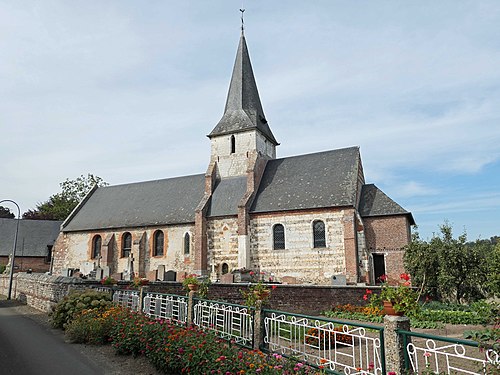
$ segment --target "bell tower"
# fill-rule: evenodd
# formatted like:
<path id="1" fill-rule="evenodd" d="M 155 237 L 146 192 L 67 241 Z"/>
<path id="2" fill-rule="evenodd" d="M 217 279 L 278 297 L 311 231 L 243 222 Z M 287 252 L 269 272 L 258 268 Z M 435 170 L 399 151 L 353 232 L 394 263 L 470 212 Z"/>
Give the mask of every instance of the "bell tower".
<path id="1" fill-rule="evenodd" d="M 211 164 L 217 164 L 218 173 L 221 178 L 245 175 L 248 169 L 250 160 L 254 160 L 257 155 L 270 159 L 276 158 L 276 146 L 279 145 L 271 131 L 264 114 L 256 84 L 243 29 L 242 30 L 223 116 L 216 126 L 208 136 L 211 141 Z"/>

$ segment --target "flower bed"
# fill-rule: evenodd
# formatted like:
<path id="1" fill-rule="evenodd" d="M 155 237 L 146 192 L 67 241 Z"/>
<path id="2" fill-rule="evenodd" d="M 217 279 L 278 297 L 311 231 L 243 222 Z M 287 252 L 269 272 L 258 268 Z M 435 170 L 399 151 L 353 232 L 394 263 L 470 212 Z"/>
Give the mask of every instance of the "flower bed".
<path id="1" fill-rule="evenodd" d="M 110 343 L 115 350 L 117 354 L 139 356 L 144 355 L 159 371 L 169 374 L 179 374 L 183 373 L 198 374 L 320 374 L 317 369 L 312 368 L 300 362 L 285 358 L 277 354 L 268 355 L 260 351 L 243 349 L 217 337 L 214 333 L 205 331 L 195 327 L 183 328 L 165 320 L 153 320 L 140 313 L 119 307 L 111 307 L 107 309 L 87 309 L 76 315 L 67 325 L 67 334 L 75 342 L 94 344 Z"/>

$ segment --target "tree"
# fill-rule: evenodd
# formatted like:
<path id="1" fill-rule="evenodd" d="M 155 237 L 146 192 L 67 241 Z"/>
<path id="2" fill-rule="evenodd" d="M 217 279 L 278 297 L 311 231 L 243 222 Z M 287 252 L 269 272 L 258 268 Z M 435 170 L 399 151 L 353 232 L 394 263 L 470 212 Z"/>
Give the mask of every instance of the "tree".
<path id="1" fill-rule="evenodd" d="M 431 245 L 425 241 L 420 239 L 418 231 L 415 231 L 412 235 L 412 241 L 406 248 L 404 259 L 405 267 L 411 275 L 414 286 L 418 286 L 420 289 L 420 293 L 424 293 L 429 296 L 438 297 L 438 280 L 437 280 L 439 265 L 437 253 L 431 249 Z"/>
<path id="2" fill-rule="evenodd" d="M 0 207 L 0 218 L 15 218 L 15 215 L 9 210 L 11 209 L 1 206 Z"/>
<path id="3" fill-rule="evenodd" d="M 74 180 L 67 179 L 60 184 L 61 188 L 61 192 L 51 196 L 46 202 L 38 203 L 35 209 L 31 209 L 23 213 L 23 219 L 54 220 L 64 220 L 95 185 L 100 187 L 109 185 L 100 177 L 89 174 L 86 176 L 82 175 Z"/>
<path id="4" fill-rule="evenodd" d="M 440 233 L 436 235 L 428 242 L 420 239 L 417 231 L 413 236 L 412 242 L 407 246 L 404 260 L 406 268 L 413 278 L 414 284 L 420 287 L 422 291 L 431 296 L 446 300 L 452 300 L 456 302 L 473 301 L 495 293 L 495 288 L 498 288 L 498 263 L 495 259 L 494 247 L 491 240 L 478 240 L 474 242 L 467 242 L 467 237 L 465 232 L 457 238 L 453 238 L 452 227 L 446 222 L 440 228 Z"/>

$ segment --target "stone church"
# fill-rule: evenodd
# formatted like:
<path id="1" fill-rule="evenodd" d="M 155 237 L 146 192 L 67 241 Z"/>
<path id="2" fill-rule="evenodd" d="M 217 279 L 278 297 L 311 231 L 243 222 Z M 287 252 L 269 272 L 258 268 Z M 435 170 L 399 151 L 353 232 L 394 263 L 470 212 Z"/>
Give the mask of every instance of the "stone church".
<path id="1" fill-rule="evenodd" d="M 99 269 L 117 277 L 130 278 L 133 274 L 155 280 L 163 280 L 167 271 L 175 271 L 178 276 L 193 273 L 210 276 L 212 280 L 229 280 L 226 276 L 237 270 L 251 270 L 277 282 L 308 283 L 323 285 L 373 283 L 384 273 L 395 280 L 403 270 L 403 248 L 410 240 L 410 227 L 415 224 L 412 215 L 391 199 L 373 184 L 365 184 L 359 146 L 276 159 L 276 148 L 279 144 L 272 132 L 261 104 L 243 31 L 239 43 L 223 116 L 208 135 L 211 143 L 211 155 L 206 173 L 123 185 L 94 188 L 64 222 L 54 248 L 53 273 L 60 274 L 76 269 L 85 274 Z"/>

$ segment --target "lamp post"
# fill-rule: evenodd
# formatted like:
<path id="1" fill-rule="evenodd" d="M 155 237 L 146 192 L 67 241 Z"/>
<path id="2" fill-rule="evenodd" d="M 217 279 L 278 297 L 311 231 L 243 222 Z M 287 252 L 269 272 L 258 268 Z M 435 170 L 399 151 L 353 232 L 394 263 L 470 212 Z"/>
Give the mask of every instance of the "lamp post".
<path id="1" fill-rule="evenodd" d="M 9 286 L 7 299 L 10 300 L 11 298 L 12 291 L 13 277 L 15 262 L 15 255 L 17 244 L 18 233 L 20 217 L 20 208 L 18 204 L 14 201 L 9 199 L 3 199 L 5 200 L 0 200 L 0 204 L 4 202 L 8 202 L 12 203 L 16 206 L 18 211 L 18 215 L 16 225 L 16 229 L 15 233 L 13 249 L 12 253 L 11 264 L 9 279 Z"/>

